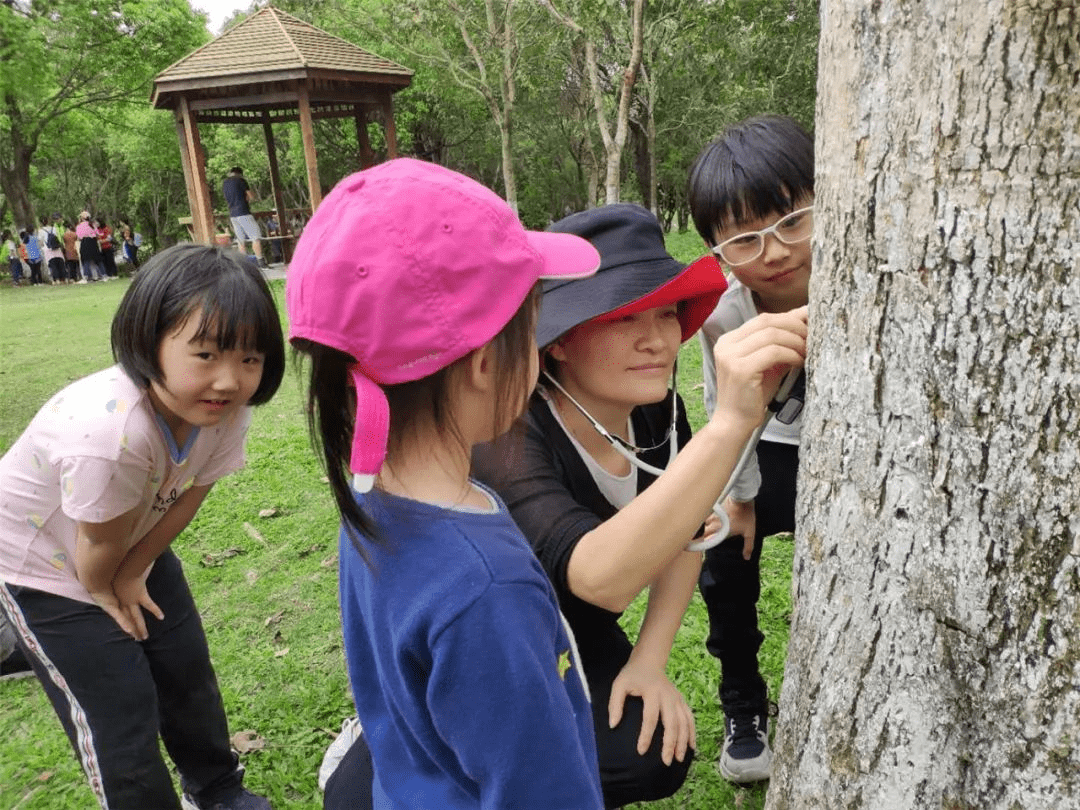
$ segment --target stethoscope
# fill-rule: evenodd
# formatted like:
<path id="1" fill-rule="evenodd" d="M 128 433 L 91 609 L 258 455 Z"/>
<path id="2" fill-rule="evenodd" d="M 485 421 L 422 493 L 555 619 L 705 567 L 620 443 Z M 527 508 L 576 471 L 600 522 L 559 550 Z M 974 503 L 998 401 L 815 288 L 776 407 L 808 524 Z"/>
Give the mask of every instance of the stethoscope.
<path id="1" fill-rule="evenodd" d="M 730 530 L 730 519 L 723 507 L 724 502 L 752 455 L 765 428 L 773 417 L 785 424 L 791 424 L 802 410 L 804 395 L 805 378 L 801 369 L 794 369 L 786 375 L 769 407 L 770 415 L 754 431 L 746 443 L 727 483 L 712 507 L 712 512 L 721 524 L 718 530 L 707 538 L 689 543 L 686 547 L 688 551 L 707 551 L 726 539 Z M 638 469 L 659 477 L 665 470 L 642 461 L 635 453 L 656 448 L 636 448 L 611 433 L 601 424 L 547 371 L 542 370 L 545 379 L 562 393 L 589 422 L 592 426 L 616 451 Z M 670 442 L 668 466 L 678 454 L 677 417 L 677 402 L 674 371 L 673 370 L 671 391 L 672 407 L 671 422 L 666 440 Z"/>

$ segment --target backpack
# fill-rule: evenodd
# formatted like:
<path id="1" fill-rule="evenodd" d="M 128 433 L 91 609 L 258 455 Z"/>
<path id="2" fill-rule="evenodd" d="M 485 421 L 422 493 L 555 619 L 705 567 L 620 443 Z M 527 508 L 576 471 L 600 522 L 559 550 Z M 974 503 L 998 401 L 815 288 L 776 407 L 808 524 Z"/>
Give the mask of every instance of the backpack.
<path id="1" fill-rule="evenodd" d="M 46 247 L 51 250 L 56 250 L 61 249 L 62 244 L 55 233 L 55 229 L 46 229 Z"/>

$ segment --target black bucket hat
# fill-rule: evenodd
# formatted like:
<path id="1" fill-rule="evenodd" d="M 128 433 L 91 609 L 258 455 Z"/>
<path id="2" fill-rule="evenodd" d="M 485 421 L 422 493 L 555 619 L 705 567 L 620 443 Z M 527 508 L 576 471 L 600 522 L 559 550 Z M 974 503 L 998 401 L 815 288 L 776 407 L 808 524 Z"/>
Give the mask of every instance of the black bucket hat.
<path id="1" fill-rule="evenodd" d="M 617 203 L 573 214 L 551 225 L 547 230 L 578 235 L 592 243 L 602 257 L 599 270 L 589 278 L 544 282 L 542 300 L 537 326 L 537 343 L 542 349 L 576 326 L 594 319 L 612 319 L 677 302 L 683 342 L 695 333 L 715 307 L 728 285 L 718 262 L 711 253 L 687 266 L 667 254 L 660 224 L 651 212 L 637 204 Z"/>

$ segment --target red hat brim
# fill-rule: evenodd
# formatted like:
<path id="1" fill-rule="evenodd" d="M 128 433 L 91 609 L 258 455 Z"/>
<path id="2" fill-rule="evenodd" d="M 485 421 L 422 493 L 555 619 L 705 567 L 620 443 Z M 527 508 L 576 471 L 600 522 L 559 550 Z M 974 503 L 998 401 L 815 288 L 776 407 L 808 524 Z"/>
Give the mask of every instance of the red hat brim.
<path id="1" fill-rule="evenodd" d="M 709 254 L 696 260 L 671 280 L 649 293 L 616 309 L 597 316 L 594 320 L 604 322 L 674 303 L 680 304 L 678 315 L 684 342 L 694 335 L 715 308 L 728 284 L 716 256 Z"/>

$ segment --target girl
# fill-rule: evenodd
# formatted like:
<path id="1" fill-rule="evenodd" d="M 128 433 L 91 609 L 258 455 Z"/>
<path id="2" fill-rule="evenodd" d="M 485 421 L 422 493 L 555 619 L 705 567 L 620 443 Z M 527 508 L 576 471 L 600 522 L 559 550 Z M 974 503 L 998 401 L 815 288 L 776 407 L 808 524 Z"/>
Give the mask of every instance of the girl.
<path id="1" fill-rule="evenodd" d="M 321 443 L 331 487 L 344 522 L 340 542 L 340 597 L 348 671 L 363 735 L 335 772 L 324 806 L 453 810 L 457 808 L 600 808 L 601 800 L 590 712 L 580 667 L 549 582 L 499 498 L 469 478 L 470 447 L 505 430 L 522 409 L 537 375 L 533 329 L 538 278 L 593 273 L 599 258 L 587 242 L 571 235 L 526 232 L 504 200 L 468 178 L 432 164 L 400 158 L 346 178 L 329 194 L 304 230 L 291 263 L 286 292 L 291 341 L 311 360 L 310 410 L 313 436 Z M 355 784 L 355 793 L 338 799 L 337 779 Z"/>
<path id="2" fill-rule="evenodd" d="M 251 405 L 267 402 L 281 384 L 285 347 L 274 300 L 260 273 L 234 253 L 184 243 L 161 253 L 141 271 L 126 293 L 112 322 L 112 350 L 118 364 L 71 384 L 48 401 L 0 461 L 0 602 L 67 733 L 102 808 L 181 808 L 168 769 L 159 752 L 159 734 L 181 775 L 184 810 L 215 808 L 268 809 L 269 803 L 243 789 L 201 623 L 179 562 L 168 547 L 194 516 L 215 480 L 241 467 Z"/>
<path id="3" fill-rule="evenodd" d="M 764 413 L 780 376 L 773 368 L 801 365 L 805 348 L 805 311 L 753 323 L 717 346 L 717 370 L 723 379 L 722 400 L 709 423 L 692 439 L 681 400 L 668 389 L 680 344 L 694 335 L 727 285 L 712 256 L 685 267 L 666 254 L 661 228 L 653 215 L 639 205 L 615 204 L 573 215 L 551 226 L 553 230 L 585 236 L 599 250 L 602 264 L 595 277 L 546 286 L 537 329 L 545 374 L 530 404 L 518 442 L 491 444 L 474 454 L 474 474 L 500 492 L 554 584 L 563 610 L 577 638 L 591 694 L 606 807 L 667 797 L 684 782 L 695 745 L 694 721 L 689 706 L 665 674 L 669 653 L 701 569 L 701 553 L 686 551 L 731 474 L 740 451 Z M 617 624 L 621 613 L 645 588 L 650 588 L 648 608 L 635 646 Z M 638 467 L 638 457 L 653 469 L 667 467 L 659 477 Z"/>
<path id="4" fill-rule="evenodd" d="M 83 276 L 79 283 L 86 283 L 101 280 L 107 281 L 109 277 L 105 275 L 100 246 L 96 229 L 90 220 L 90 215 L 88 211 L 82 211 L 79 216 L 79 220 L 76 230 L 76 236 L 78 240 L 78 254 L 82 268 Z"/>
<path id="5" fill-rule="evenodd" d="M 45 283 L 42 276 L 42 263 L 43 257 L 39 240 L 32 226 L 23 231 L 21 237 L 25 251 L 25 258 L 30 270 L 30 284 L 34 286 Z"/>

